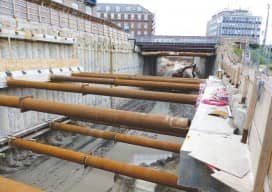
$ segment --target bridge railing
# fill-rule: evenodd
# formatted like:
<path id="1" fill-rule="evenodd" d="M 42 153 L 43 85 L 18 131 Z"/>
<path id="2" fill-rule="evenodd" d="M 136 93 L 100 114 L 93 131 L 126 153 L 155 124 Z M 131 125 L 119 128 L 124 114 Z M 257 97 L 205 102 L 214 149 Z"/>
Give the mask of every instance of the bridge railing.
<path id="1" fill-rule="evenodd" d="M 217 37 L 196 36 L 138 36 L 136 37 L 135 38 L 136 44 L 177 44 L 216 44 L 219 42 L 219 38 Z"/>

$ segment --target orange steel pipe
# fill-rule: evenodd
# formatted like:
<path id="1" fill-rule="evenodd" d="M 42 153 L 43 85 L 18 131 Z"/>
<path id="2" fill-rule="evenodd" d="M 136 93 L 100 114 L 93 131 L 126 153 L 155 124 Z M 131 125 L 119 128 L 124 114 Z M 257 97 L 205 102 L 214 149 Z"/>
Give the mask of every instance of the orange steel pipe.
<path id="1" fill-rule="evenodd" d="M 131 112 L 119 110 L 88 106 L 72 104 L 68 104 L 40 99 L 36 99 L 29 97 L 19 98 L 21 97 L 12 96 L 0 95 L 0 105 L 19 108 L 23 111 L 29 110 L 49 113 L 61 115 L 70 117 L 74 118 L 78 120 L 87 121 L 105 124 L 114 125 L 119 125 L 127 127 L 132 127 L 140 129 L 154 129 L 160 132 L 170 132 L 177 135 L 181 136 L 181 137 L 186 135 L 190 121 L 189 119 L 185 118 L 180 118 L 165 116 L 145 114 L 143 113 Z"/>
<path id="2" fill-rule="evenodd" d="M 173 78 L 157 76 L 153 76 L 137 75 L 119 74 L 101 73 L 83 72 L 79 72 L 81 73 L 72 73 L 72 76 L 86 77 L 103 78 L 109 78 L 114 79 L 118 78 L 119 79 L 136 80 L 149 81 L 153 81 L 179 83 L 195 83 L 197 84 L 205 82 L 205 80 L 201 79 L 183 78 Z"/>
<path id="3" fill-rule="evenodd" d="M 100 169 L 120 174 L 139 179 L 145 180 L 151 182 L 169 186 L 184 190 L 191 189 L 183 187 L 177 185 L 178 177 L 175 175 L 139 166 L 131 165 L 124 163 L 92 155 L 90 155 L 61 148 L 39 143 L 25 140 L 23 139 L 16 138 L 10 140 L 10 145 L 15 146 L 19 148 L 32 151 L 36 153 L 43 154 L 66 160 Z"/>
<path id="4" fill-rule="evenodd" d="M 104 131 L 86 127 L 84 127 L 68 124 L 54 122 L 54 123 L 50 124 L 50 128 L 55 129 L 53 130 L 58 130 L 80 134 L 90 136 L 111 140 L 117 141 L 129 144 L 131 144 L 148 147 L 177 153 L 181 152 L 180 151 L 181 145 L 182 144 L 163 141 L 135 136 L 112 132 L 110 131 Z"/>
<path id="5" fill-rule="evenodd" d="M 19 182 L 14 181 L 6 178 L 4 177 L 0 177 L 0 192 L 43 192 L 43 191 L 37 188 L 32 187 Z"/>
<path id="6" fill-rule="evenodd" d="M 90 86 L 84 86 L 72 84 L 65 84 L 55 83 L 28 81 L 22 80 L 8 79 L 6 84 L 10 87 L 16 87 L 33 88 L 51 90 L 63 91 L 79 93 L 88 94 L 92 94 L 108 96 L 112 96 L 128 98 L 133 98 L 151 100 L 163 101 L 168 102 L 172 102 L 188 104 L 194 104 L 197 99 L 197 95 L 189 94 L 167 93 L 151 91 L 134 90 L 128 89 L 109 88 Z"/>
<path id="7" fill-rule="evenodd" d="M 170 90 L 185 90 L 198 91 L 200 87 L 200 84 L 196 84 L 192 83 L 191 84 L 185 83 L 171 83 L 167 82 L 151 81 L 131 80 L 124 79 L 120 79 L 94 78 L 87 77 L 67 76 L 55 75 L 51 75 L 50 79 L 51 81 L 60 82 L 68 81 L 69 82 L 80 82 L 89 83 L 106 84 L 118 86 L 131 86 L 135 87 L 152 88 Z"/>

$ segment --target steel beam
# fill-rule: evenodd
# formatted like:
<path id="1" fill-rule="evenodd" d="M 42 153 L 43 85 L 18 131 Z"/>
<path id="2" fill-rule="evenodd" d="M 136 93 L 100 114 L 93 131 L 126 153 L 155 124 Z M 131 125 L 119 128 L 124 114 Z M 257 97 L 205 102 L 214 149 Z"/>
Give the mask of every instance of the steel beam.
<path id="1" fill-rule="evenodd" d="M 120 79 L 132 80 L 151 81 L 167 82 L 172 83 L 193 83 L 197 84 L 205 82 L 205 80 L 203 79 L 182 78 L 174 78 L 158 76 L 137 75 L 119 74 L 101 73 L 83 72 L 79 72 L 81 73 L 72 73 L 72 76 L 84 77 L 101 78 Z"/>
<path id="2" fill-rule="evenodd" d="M 71 92 L 77 93 L 88 94 L 92 94 L 108 96 L 113 96 L 127 98 L 132 98 L 150 100 L 162 101 L 167 102 L 171 102 L 187 104 L 195 104 L 197 99 L 197 95 L 189 94 L 183 94 L 164 92 L 147 91 L 127 89 L 109 88 L 95 86 L 70 84 L 50 83 L 46 82 L 28 81 L 22 80 L 8 79 L 7 82 L 8 87 L 14 87 L 33 88 L 51 90 Z"/>
<path id="3" fill-rule="evenodd" d="M 193 189 L 177 185 L 178 179 L 176 175 L 169 173 L 159 171 L 148 168 L 128 164 L 92 155 L 90 155 L 61 148 L 39 143 L 31 141 L 29 141 L 22 139 L 16 138 L 10 140 L 10 145 L 15 146 L 19 148 L 32 151 L 36 153 L 43 154 L 55 157 L 61 159 L 66 160 L 77 163 L 111 172 L 121 174 L 130 177 L 145 180 L 151 182 L 168 186 L 183 190 L 192 191 L 198 191 Z"/>
<path id="4" fill-rule="evenodd" d="M 140 55 L 145 56 L 188 56 L 193 57 L 197 56 L 202 57 L 208 57 L 216 55 L 214 54 L 216 53 L 202 52 L 186 52 L 170 51 L 144 51 L 140 53 L 142 54 Z"/>
<path id="5" fill-rule="evenodd" d="M 71 117 L 78 120 L 98 123 L 117 126 L 130 127 L 140 130 L 154 130 L 159 132 L 157 133 L 171 133 L 177 135 L 181 137 L 186 135 L 190 121 L 189 119 L 185 118 L 181 118 L 148 114 L 133 112 L 95 107 L 73 104 L 68 104 L 40 99 L 35 99 L 31 97 L 27 97 L 19 98 L 21 97 L 12 96 L 0 95 L 0 106 L 5 106 L 19 108 L 23 111 L 31 110 L 34 111 L 49 113 L 61 115 Z"/>
<path id="6" fill-rule="evenodd" d="M 32 187 L 19 182 L 14 181 L 6 178 L 4 177 L 0 177 L 0 192 L 43 192 L 43 191 L 37 188 Z"/>
<path id="7" fill-rule="evenodd" d="M 136 87 L 151 88 L 169 90 L 185 90 L 198 91 L 200 87 L 200 83 L 188 83 L 160 82 L 159 80 L 155 81 L 147 81 L 137 80 L 117 79 L 119 78 L 113 79 L 105 78 L 87 77 L 71 76 L 51 75 L 50 79 L 52 80 L 50 81 L 61 82 L 80 82 L 87 83 L 106 84 L 118 86 L 131 86 Z"/>
<path id="8" fill-rule="evenodd" d="M 111 140 L 122 142 L 124 143 L 137 145 L 147 147 L 178 153 L 180 152 L 181 144 L 164 141 L 160 141 L 158 140 L 141 137 L 130 135 L 112 132 L 111 131 L 107 131 L 99 130 L 87 127 L 84 127 L 68 124 L 54 122 L 50 124 L 50 128 L 56 130 L 64 131 L 69 132 L 76 133 L 89 136 Z"/>

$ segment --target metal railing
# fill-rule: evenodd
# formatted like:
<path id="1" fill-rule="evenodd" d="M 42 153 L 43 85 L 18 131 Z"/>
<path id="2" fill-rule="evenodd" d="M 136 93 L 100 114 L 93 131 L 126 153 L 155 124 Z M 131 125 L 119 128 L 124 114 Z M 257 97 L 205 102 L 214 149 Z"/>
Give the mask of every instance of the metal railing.
<path id="1" fill-rule="evenodd" d="M 138 36 L 136 37 L 135 38 L 136 44 L 177 44 L 215 44 L 219 43 L 219 38 L 217 37 L 196 36 Z"/>

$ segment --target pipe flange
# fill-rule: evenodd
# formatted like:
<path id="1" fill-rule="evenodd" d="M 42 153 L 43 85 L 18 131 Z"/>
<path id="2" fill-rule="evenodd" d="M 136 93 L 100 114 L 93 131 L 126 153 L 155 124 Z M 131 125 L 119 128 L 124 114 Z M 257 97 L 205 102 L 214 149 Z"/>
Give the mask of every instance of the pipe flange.
<path id="1" fill-rule="evenodd" d="M 82 84 L 81 87 L 82 95 L 84 96 L 89 94 L 85 92 L 85 87 L 87 87 L 91 84 L 88 83 L 86 84 Z"/>
<path id="2" fill-rule="evenodd" d="M 83 165 L 85 170 L 88 166 L 87 163 L 87 161 L 89 157 L 89 155 L 86 155 L 83 160 Z"/>
<path id="3" fill-rule="evenodd" d="M 29 110 L 25 109 L 24 110 L 23 100 L 29 98 L 33 99 L 33 96 L 26 96 L 24 97 L 20 97 L 19 100 L 19 104 L 21 111 L 21 113 L 23 113 Z"/>

